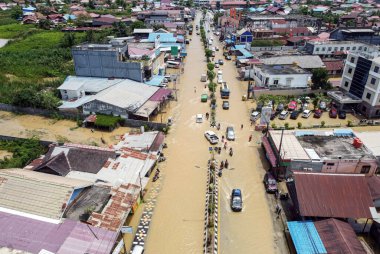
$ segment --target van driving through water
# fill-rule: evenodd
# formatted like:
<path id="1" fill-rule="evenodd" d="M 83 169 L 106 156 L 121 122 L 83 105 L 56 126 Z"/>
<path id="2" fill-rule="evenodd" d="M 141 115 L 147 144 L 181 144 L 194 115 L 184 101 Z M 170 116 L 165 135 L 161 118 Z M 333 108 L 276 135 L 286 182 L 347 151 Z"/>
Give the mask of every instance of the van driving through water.
<path id="1" fill-rule="evenodd" d="M 223 99 L 229 99 L 230 92 L 229 88 L 227 84 L 227 82 L 223 82 L 220 89 L 221 97 Z"/>

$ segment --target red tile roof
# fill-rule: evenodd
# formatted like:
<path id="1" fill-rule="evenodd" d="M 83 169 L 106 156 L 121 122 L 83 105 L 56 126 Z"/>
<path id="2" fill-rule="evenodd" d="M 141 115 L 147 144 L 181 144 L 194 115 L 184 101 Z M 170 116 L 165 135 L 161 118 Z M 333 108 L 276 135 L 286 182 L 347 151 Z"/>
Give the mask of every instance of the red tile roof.
<path id="1" fill-rule="evenodd" d="M 374 206 L 367 183 L 367 181 L 364 175 L 340 174 L 308 173 L 302 172 L 294 172 L 293 176 L 295 188 L 295 192 L 291 193 L 293 201 L 296 203 L 301 216 L 324 217 L 347 218 L 372 218 L 369 208 Z M 292 189 L 291 184 L 290 185 L 290 189 Z"/>
<path id="2" fill-rule="evenodd" d="M 326 70 L 331 71 L 342 70 L 344 66 L 343 60 L 336 60 L 332 61 L 323 61 L 326 67 Z"/>
<path id="3" fill-rule="evenodd" d="M 354 231 L 351 226 L 347 223 L 336 219 L 328 219 L 320 221 L 314 222 L 314 224 L 322 241 L 327 253 L 334 253 L 357 254 L 365 254 L 367 253 L 358 239 Z"/>

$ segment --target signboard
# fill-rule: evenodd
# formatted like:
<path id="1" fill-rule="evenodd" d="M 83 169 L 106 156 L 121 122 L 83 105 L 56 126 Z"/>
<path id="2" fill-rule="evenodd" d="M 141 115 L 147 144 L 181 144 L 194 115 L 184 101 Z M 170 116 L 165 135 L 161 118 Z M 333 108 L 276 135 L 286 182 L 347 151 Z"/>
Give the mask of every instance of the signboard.
<path id="1" fill-rule="evenodd" d="M 171 55 L 173 56 L 177 56 L 178 54 L 178 47 L 176 46 L 172 46 L 171 49 Z"/>
<path id="2" fill-rule="evenodd" d="M 130 226 L 122 226 L 121 229 L 121 233 L 126 234 L 133 234 L 133 228 Z"/>
<path id="3" fill-rule="evenodd" d="M 272 112 L 272 107 L 271 107 L 265 106 L 267 107 L 263 107 L 261 112 L 260 125 L 268 125 L 270 123 L 270 119 Z"/>

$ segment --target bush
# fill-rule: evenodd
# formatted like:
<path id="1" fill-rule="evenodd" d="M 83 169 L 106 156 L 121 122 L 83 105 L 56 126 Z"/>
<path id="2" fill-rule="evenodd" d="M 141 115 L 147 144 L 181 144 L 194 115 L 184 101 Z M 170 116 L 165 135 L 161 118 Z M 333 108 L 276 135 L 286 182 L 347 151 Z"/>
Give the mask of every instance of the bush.
<path id="1" fill-rule="evenodd" d="M 120 117 L 116 117 L 111 115 L 107 115 L 97 114 L 96 117 L 95 126 L 99 127 L 104 128 L 112 129 L 115 128 L 118 123 L 122 120 Z"/>
<path id="2" fill-rule="evenodd" d="M 321 127 L 324 127 L 326 123 L 324 122 L 326 121 L 321 121 Z"/>
<path id="3" fill-rule="evenodd" d="M 353 124 L 351 120 L 348 120 L 347 123 L 348 128 L 349 127 L 353 127 Z"/>
<path id="4" fill-rule="evenodd" d="M 299 122 L 298 121 L 297 126 L 300 130 L 302 128 L 302 124 L 303 123 Z"/>
<path id="5" fill-rule="evenodd" d="M 213 91 L 212 92 L 216 90 L 217 84 L 210 82 L 208 85 L 209 91 Z"/>
<path id="6" fill-rule="evenodd" d="M 289 123 L 287 121 L 284 125 L 285 129 L 288 129 L 289 127 Z"/>
<path id="7" fill-rule="evenodd" d="M 272 123 L 271 126 L 273 129 L 276 129 L 277 127 L 275 123 Z"/>

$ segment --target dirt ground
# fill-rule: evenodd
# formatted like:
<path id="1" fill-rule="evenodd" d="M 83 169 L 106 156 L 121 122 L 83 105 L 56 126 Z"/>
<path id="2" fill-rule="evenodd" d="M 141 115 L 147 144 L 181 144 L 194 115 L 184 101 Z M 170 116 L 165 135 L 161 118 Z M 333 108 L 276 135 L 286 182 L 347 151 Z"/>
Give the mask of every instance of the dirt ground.
<path id="1" fill-rule="evenodd" d="M 6 158 L 10 158 L 14 155 L 12 153 L 4 150 L 0 150 L 0 160 L 2 160 Z"/>
<path id="2" fill-rule="evenodd" d="M 67 142 L 91 145 L 94 145 L 106 147 L 117 142 L 119 136 L 128 132 L 129 132 L 130 128 L 124 127 L 120 127 L 111 132 L 95 130 L 92 133 L 91 129 L 78 127 L 76 121 L 66 120 L 58 120 L 30 115 L 19 115 L 4 111 L 0 111 L 0 135 L 5 135 L 26 138 L 37 137 L 42 140 L 61 142 Z M 105 143 L 102 142 L 102 137 Z"/>

